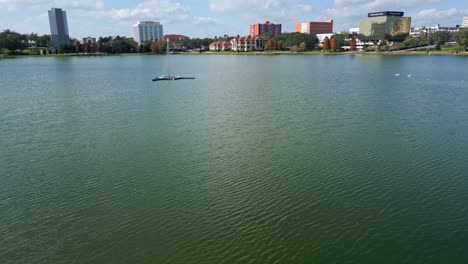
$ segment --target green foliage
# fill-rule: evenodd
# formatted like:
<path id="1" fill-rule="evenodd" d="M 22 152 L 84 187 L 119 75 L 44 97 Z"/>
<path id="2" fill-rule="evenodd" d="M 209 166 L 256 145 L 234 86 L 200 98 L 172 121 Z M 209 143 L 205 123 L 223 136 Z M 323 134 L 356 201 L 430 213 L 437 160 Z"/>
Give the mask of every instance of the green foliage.
<path id="1" fill-rule="evenodd" d="M 179 42 L 178 41 L 178 45 L 185 47 L 187 49 L 200 49 L 204 48 L 207 49 L 212 42 L 219 41 L 228 41 L 226 40 L 230 37 L 226 37 L 222 39 L 207 38 L 199 39 L 201 38 L 186 39 L 183 40 Z"/>
<path id="2" fill-rule="evenodd" d="M 300 47 L 301 43 L 305 43 L 305 47 L 304 50 L 311 50 L 315 48 L 319 42 L 317 37 L 314 35 L 305 34 L 301 33 L 292 33 L 294 34 L 282 35 L 274 38 L 277 42 L 281 42 L 283 47 L 291 49 L 294 46 L 298 46 L 298 48 Z"/>
<path id="3" fill-rule="evenodd" d="M 348 33 L 340 33 L 332 36 L 332 38 L 334 38 L 336 42 L 336 48 L 333 50 L 337 51 L 340 50 L 342 46 L 347 46 L 350 44 L 349 40 L 351 37 L 352 36 Z"/>
<path id="4" fill-rule="evenodd" d="M 429 40 L 430 43 L 433 44 L 438 44 L 443 45 L 447 42 L 451 41 L 453 38 L 453 34 L 447 31 L 437 31 L 439 32 L 434 32 L 434 33 L 430 35 Z"/>
<path id="5" fill-rule="evenodd" d="M 28 42 L 26 35 L 23 35 L 19 33 L 9 30 L 4 30 L 4 31 L 0 33 L 0 52 L 4 49 L 8 50 L 11 54 L 15 54 L 17 50 L 20 50 L 20 52 L 26 48 L 27 48 L 27 40 Z"/>
<path id="6" fill-rule="evenodd" d="M 457 42 L 460 47 L 465 50 L 468 48 L 468 29 L 463 29 L 461 30 L 455 34 L 454 38 Z"/>
<path id="7" fill-rule="evenodd" d="M 151 41 L 146 41 L 142 43 L 138 46 L 138 52 L 141 53 L 146 53 L 151 52 Z"/>
<path id="8" fill-rule="evenodd" d="M 430 39 L 425 36 L 415 37 L 409 36 L 405 38 L 406 39 L 402 42 L 402 46 L 405 48 L 412 48 L 426 46 L 430 44 Z"/>

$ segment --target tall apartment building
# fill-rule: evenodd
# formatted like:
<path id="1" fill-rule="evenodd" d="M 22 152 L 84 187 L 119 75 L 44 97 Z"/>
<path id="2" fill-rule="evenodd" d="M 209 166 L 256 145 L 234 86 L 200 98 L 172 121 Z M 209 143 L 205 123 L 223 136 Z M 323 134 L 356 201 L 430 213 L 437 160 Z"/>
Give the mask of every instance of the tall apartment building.
<path id="1" fill-rule="evenodd" d="M 48 11 L 49 20 L 51 32 L 52 45 L 56 48 L 61 47 L 59 46 L 69 44 L 70 40 L 69 36 L 67 19 L 66 12 L 59 8 L 53 8 Z"/>
<path id="2" fill-rule="evenodd" d="M 163 38 L 163 26 L 161 23 L 152 21 L 140 21 L 133 25 L 133 35 L 134 41 L 140 44 L 145 41 L 162 40 Z"/>
<path id="3" fill-rule="evenodd" d="M 462 27 L 467 28 L 468 28 L 468 16 L 464 16 L 463 19 L 462 23 Z"/>
<path id="4" fill-rule="evenodd" d="M 296 33 L 315 34 L 313 35 L 322 34 L 328 34 L 333 33 L 333 20 L 330 20 L 326 22 L 314 22 L 296 23 L 295 26 L 295 31 Z"/>
<path id="5" fill-rule="evenodd" d="M 271 37 L 275 37 L 276 36 L 281 35 L 281 29 L 282 25 L 280 24 L 274 24 L 269 22 L 271 21 L 267 21 L 264 23 L 251 24 L 249 28 L 250 36 L 254 37 L 259 36 L 260 36 L 265 33 L 269 33 Z"/>

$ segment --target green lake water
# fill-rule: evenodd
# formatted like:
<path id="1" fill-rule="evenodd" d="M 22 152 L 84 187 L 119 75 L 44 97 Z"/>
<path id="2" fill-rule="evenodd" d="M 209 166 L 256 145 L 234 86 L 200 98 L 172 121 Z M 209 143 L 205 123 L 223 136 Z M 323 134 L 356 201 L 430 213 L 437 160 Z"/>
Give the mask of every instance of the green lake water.
<path id="1" fill-rule="evenodd" d="M 0 263 L 425 263 L 468 263 L 468 59 L 460 57 L 307 56 L 138 56 L 0 59 Z M 152 83 L 151 78 L 169 71 L 197 79 Z"/>

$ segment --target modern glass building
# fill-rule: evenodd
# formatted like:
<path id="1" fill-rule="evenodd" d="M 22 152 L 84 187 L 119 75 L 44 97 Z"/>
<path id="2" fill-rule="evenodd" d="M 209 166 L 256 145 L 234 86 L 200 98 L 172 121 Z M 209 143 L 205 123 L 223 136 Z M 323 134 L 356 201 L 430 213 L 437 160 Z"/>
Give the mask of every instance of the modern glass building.
<path id="1" fill-rule="evenodd" d="M 163 25 L 159 23 L 161 22 L 147 21 L 140 21 L 133 25 L 133 33 L 134 41 L 140 44 L 145 41 L 163 40 Z"/>
<path id="2" fill-rule="evenodd" d="M 70 40 L 69 36 L 67 19 L 66 12 L 59 8 L 53 8 L 48 11 L 49 20 L 50 24 L 51 32 L 52 45 L 56 48 L 60 47 L 62 45 L 69 44 Z"/>
<path id="3" fill-rule="evenodd" d="M 403 17 L 404 12 L 388 11 L 384 11 L 382 12 L 368 13 L 368 18 L 361 19 L 360 24 L 360 34 L 363 34 L 366 38 L 366 40 L 382 40 L 390 38 L 401 37 L 409 35 L 411 27 L 411 17 Z"/>

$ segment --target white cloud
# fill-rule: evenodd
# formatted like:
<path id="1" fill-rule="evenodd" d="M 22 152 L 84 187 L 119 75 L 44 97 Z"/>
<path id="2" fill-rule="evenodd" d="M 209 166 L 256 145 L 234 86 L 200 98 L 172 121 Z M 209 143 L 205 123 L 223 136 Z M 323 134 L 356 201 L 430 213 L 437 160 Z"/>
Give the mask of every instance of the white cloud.
<path id="1" fill-rule="evenodd" d="M 164 24 L 175 24 L 179 23 L 198 24 L 212 24 L 217 23 L 215 19 L 208 17 L 201 17 L 193 16 L 190 8 L 178 2 L 173 2 L 169 0 L 147 0 L 138 4 L 133 8 L 102 10 L 97 13 L 100 16 L 108 17 L 114 20 L 121 21 L 130 21 L 149 20 L 162 22 Z"/>
<path id="2" fill-rule="evenodd" d="M 104 7 L 104 0 L 54 0 L 50 1 L 44 0 L 0 0 L 0 6 L 9 10 L 14 10 L 20 8 L 29 8 L 44 9 L 46 10 L 54 7 L 59 8 L 89 9 L 99 9 Z"/>
<path id="3" fill-rule="evenodd" d="M 232 13 L 252 20 L 252 22 L 258 22 L 258 20 L 268 20 L 281 19 L 284 21 L 294 21 L 296 17 L 299 17 L 312 11 L 313 7 L 309 4 L 305 4 L 297 1 L 289 0 L 244 0 L 228 1 L 210 0 L 209 5 L 211 11 L 216 12 L 221 12 Z"/>
<path id="4" fill-rule="evenodd" d="M 415 22 L 412 24 L 416 24 L 419 26 L 423 26 L 440 24 L 449 26 L 460 25 L 462 21 L 462 16 L 468 14 L 468 9 L 464 9 L 452 8 L 441 10 L 433 8 L 429 9 L 424 9 L 420 11 L 415 15 L 413 21 Z"/>
<path id="5" fill-rule="evenodd" d="M 421 6 L 428 6 L 428 5 L 441 2 L 441 0 L 364 0 L 334 0 L 332 6 L 324 10 L 318 19 L 335 19 L 335 31 L 339 31 L 346 30 L 350 27 L 357 27 L 361 18 L 367 17 L 367 13 L 372 12 L 388 10 L 395 11 L 404 11 L 406 16 L 415 16 L 411 11 L 413 11 Z"/>

